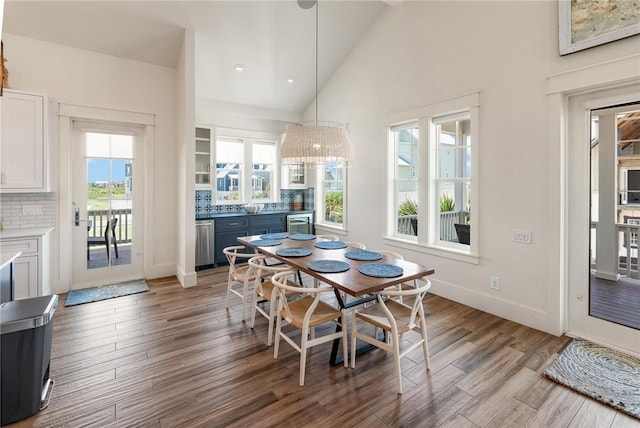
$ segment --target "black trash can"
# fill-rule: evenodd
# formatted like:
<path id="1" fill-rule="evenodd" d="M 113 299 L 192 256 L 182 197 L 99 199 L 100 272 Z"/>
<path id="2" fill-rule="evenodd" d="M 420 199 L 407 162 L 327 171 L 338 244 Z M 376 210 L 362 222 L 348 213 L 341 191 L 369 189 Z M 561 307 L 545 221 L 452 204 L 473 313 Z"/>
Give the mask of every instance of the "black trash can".
<path id="1" fill-rule="evenodd" d="M 6 425 L 34 415 L 42 408 L 52 383 L 49 376 L 53 323 L 53 316 L 58 303 L 58 295 L 50 295 L 7 302 L 0 305 L 0 392 L 1 424 Z"/>

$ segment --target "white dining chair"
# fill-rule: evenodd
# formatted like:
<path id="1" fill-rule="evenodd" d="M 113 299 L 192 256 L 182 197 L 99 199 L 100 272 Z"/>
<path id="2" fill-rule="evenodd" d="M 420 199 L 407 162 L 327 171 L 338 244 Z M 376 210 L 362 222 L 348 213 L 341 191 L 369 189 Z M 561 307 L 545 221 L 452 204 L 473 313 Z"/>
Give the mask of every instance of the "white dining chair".
<path id="1" fill-rule="evenodd" d="M 259 313 L 268 319 L 268 325 L 267 346 L 271 346 L 272 342 L 276 315 L 278 305 L 277 300 L 277 294 L 274 290 L 275 286 L 269 277 L 279 272 L 284 272 L 292 276 L 296 276 L 296 271 L 292 270 L 290 266 L 284 264 L 276 265 L 271 265 L 267 264 L 267 258 L 263 255 L 259 255 L 251 258 L 248 262 L 254 278 L 254 282 L 250 328 L 254 329 L 256 313 Z M 300 284 L 290 281 L 289 285 L 296 286 L 301 289 L 295 292 L 289 291 L 285 293 L 287 298 L 291 297 L 298 294 L 303 290 Z M 262 306 L 263 302 L 268 302 L 269 306 L 268 313 Z"/>
<path id="2" fill-rule="evenodd" d="M 338 241 L 339 239 L 339 237 L 334 235 L 329 235 L 326 234 L 322 235 L 316 235 L 317 239 L 319 239 L 331 241 Z"/>
<path id="3" fill-rule="evenodd" d="M 290 283 L 288 272 L 281 272 L 276 274 L 270 279 L 276 288 L 278 295 L 278 313 L 276 317 L 276 335 L 274 347 L 274 359 L 278 358 L 279 345 L 281 337 L 300 353 L 300 364 L 299 385 L 304 386 L 307 349 L 335 339 L 342 339 L 343 348 L 344 367 L 348 366 L 347 350 L 348 346 L 347 337 L 346 314 L 345 309 L 338 309 L 321 300 L 321 296 L 325 293 L 333 293 L 333 287 L 304 288 L 304 297 L 290 301 L 287 298 L 287 292 L 295 292 L 299 290 L 297 286 Z M 334 323 L 341 326 L 340 331 L 328 330 L 334 332 L 318 337 L 315 333 L 315 328 L 325 323 Z M 282 328 L 283 322 L 301 331 L 300 344 L 296 343 Z"/>
<path id="4" fill-rule="evenodd" d="M 388 352 L 393 353 L 397 386 L 399 395 L 403 393 L 402 384 L 400 359 L 408 354 L 418 347 L 422 345 L 426 370 L 430 369 L 428 341 L 423 303 L 423 298 L 431 286 L 430 281 L 423 279 L 417 288 L 399 290 L 387 289 L 375 293 L 377 299 L 376 303 L 355 311 L 352 316 L 351 343 L 351 366 L 355 369 L 356 343 L 358 339 L 368 343 Z M 421 339 L 417 341 L 403 341 L 403 345 L 413 342 L 401 351 L 400 346 L 401 335 L 417 328 L 420 332 Z M 393 298 L 395 297 L 411 297 L 411 306 Z M 373 335 L 366 334 L 363 331 L 366 324 L 373 326 Z M 378 338 L 378 328 L 383 329 L 385 333 L 386 341 Z M 363 323 L 358 330 L 358 321 L 362 321 Z"/>
<path id="5" fill-rule="evenodd" d="M 359 242 L 349 241 L 351 242 L 346 242 L 347 246 L 350 248 L 360 249 L 362 250 L 366 249 L 366 245 Z"/>
<path id="6" fill-rule="evenodd" d="M 228 279 L 226 299 L 226 308 L 228 309 L 230 305 L 230 298 L 232 295 L 240 298 L 242 302 L 242 320 L 244 323 L 249 284 L 254 281 L 254 276 L 250 270 L 250 266 L 246 263 L 250 258 L 255 256 L 255 253 L 244 253 L 246 246 L 231 246 L 223 249 L 223 252 L 227 258 L 229 265 Z M 237 287 L 242 286 L 241 290 L 238 290 L 233 287 Z"/>

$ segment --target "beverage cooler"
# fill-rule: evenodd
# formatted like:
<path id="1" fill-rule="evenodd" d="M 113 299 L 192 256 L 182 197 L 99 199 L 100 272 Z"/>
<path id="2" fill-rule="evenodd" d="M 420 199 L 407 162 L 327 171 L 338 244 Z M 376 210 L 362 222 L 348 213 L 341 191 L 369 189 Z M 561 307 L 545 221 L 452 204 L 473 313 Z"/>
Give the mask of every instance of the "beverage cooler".
<path id="1" fill-rule="evenodd" d="M 313 219 L 313 213 L 302 213 L 298 214 L 291 214 L 287 215 L 287 232 L 291 233 L 295 233 L 312 234 L 314 230 Z"/>

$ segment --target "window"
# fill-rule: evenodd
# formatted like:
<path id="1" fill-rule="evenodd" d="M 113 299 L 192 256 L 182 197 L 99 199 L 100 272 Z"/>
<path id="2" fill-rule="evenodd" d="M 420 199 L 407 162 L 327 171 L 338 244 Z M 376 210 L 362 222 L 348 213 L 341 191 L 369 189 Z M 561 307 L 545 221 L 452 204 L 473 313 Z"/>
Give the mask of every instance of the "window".
<path id="1" fill-rule="evenodd" d="M 436 152 L 438 169 L 436 179 L 436 196 L 437 200 L 435 204 L 436 220 L 438 235 L 436 239 L 445 242 L 457 242 L 463 245 L 470 245 L 469 227 L 470 215 L 471 175 L 471 142 L 470 117 L 468 112 L 460 114 L 434 118 L 432 122 L 435 132 L 434 142 L 437 148 Z"/>
<path id="2" fill-rule="evenodd" d="M 273 194 L 274 172 L 276 168 L 276 148 L 273 143 L 259 142 L 253 142 L 252 156 L 253 160 L 252 185 L 252 200 L 259 201 L 269 201 L 274 199 Z"/>
<path id="3" fill-rule="evenodd" d="M 388 215 L 388 238 L 424 248 L 426 252 L 446 251 L 460 254 L 477 255 L 477 244 L 474 238 L 478 234 L 471 225 L 476 224 L 478 191 L 472 185 L 477 173 L 476 157 L 477 143 L 478 94 L 471 94 L 413 110 L 396 114 L 389 122 L 388 183 L 389 210 Z"/>
<path id="4" fill-rule="evenodd" d="M 419 195 L 418 190 L 418 126 L 416 121 L 410 124 L 392 127 L 391 132 L 391 138 L 393 146 L 393 154 L 394 190 L 393 188 L 395 227 L 394 234 L 413 236 L 417 236 L 417 220 Z"/>
<path id="5" fill-rule="evenodd" d="M 327 162 L 326 164 L 320 165 L 318 170 L 321 177 L 320 182 L 322 183 L 321 192 L 321 211 L 323 214 L 321 223 L 339 227 L 344 226 L 345 184 L 346 169 L 344 162 Z"/>
<path id="6" fill-rule="evenodd" d="M 277 186 L 277 151 L 276 136 L 271 140 L 264 139 L 265 134 L 244 131 L 216 129 L 215 150 L 215 199 L 218 204 L 230 203 L 267 202 L 276 201 L 279 194 L 279 186 Z"/>

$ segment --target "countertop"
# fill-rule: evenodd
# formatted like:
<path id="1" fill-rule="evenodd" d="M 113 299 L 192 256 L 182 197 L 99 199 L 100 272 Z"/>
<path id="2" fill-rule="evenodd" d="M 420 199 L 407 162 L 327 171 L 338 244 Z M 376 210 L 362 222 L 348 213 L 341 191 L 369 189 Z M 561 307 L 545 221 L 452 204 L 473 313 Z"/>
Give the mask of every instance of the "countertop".
<path id="1" fill-rule="evenodd" d="M 52 227 L 47 227 L 43 228 L 35 228 L 13 229 L 5 229 L 0 231 L 0 239 L 17 238 L 36 237 L 45 235 L 49 233 L 55 229 Z"/>
<path id="2" fill-rule="evenodd" d="M 12 262 L 23 253 L 19 251 L 13 251 L 11 252 L 1 252 L 0 255 L 0 269 L 4 268 L 7 265 Z"/>
<path id="3" fill-rule="evenodd" d="M 215 212 L 209 213 L 196 214 L 196 220 L 206 220 L 210 219 L 223 218 L 243 216 L 257 216 L 273 214 L 298 214 L 313 213 L 314 210 L 266 210 L 260 212 L 256 214 L 249 214 L 243 211 L 235 212 L 231 212 L 219 213 Z"/>

